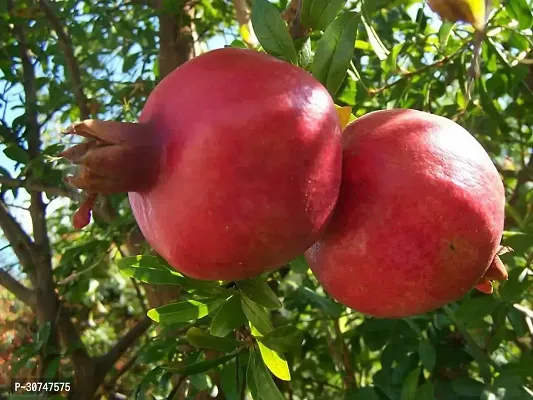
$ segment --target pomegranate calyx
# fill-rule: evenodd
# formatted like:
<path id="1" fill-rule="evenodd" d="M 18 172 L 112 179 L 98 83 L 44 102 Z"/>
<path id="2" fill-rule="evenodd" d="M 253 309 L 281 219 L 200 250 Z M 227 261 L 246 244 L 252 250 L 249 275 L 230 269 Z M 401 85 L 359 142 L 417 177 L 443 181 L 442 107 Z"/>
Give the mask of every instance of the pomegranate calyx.
<path id="1" fill-rule="evenodd" d="M 90 219 L 90 212 L 94 205 L 97 194 L 106 194 L 130 192 L 139 192 L 148 190 L 155 184 L 159 171 L 160 146 L 157 135 L 151 135 L 146 124 L 130 123 L 124 123 L 113 121 L 85 120 L 68 128 L 64 133 L 77 135 L 86 138 L 84 142 L 74 145 L 59 154 L 79 167 L 75 174 L 66 178 L 68 183 L 88 193 L 88 199 L 82 203 L 74 218 L 74 227 L 82 227 L 87 225 Z"/>

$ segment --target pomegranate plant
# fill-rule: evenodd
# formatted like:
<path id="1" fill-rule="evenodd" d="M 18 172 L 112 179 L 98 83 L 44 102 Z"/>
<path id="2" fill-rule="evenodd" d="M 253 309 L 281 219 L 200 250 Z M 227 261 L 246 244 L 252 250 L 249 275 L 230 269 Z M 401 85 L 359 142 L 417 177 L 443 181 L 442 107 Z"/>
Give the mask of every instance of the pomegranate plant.
<path id="1" fill-rule="evenodd" d="M 423 313 L 457 300 L 476 284 L 481 291 L 491 292 L 491 279 L 506 279 L 506 271 L 497 255 L 503 228 L 505 200 L 503 185 L 498 172 L 482 146 L 462 127 L 448 119 L 415 110 L 396 109 L 369 113 L 350 124 L 343 133 L 343 179 L 337 207 L 326 233 L 306 254 L 310 267 L 327 292 L 339 301 L 359 311 L 373 316 L 393 318 Z"/>
<path id="2" fill-rule="evenodd" d="M 341 127 L 333 101 L 326 89 L 306 71 L 266 54 L 244 49 L 226 48 L 207 53 L 191 60 L 169 74 L 151 93 L 137 123 L 88 120 L 73 126 L 66 132 L 86 137 L 86 141 L 65 151 L 62 155 L 80 167 L 77 174 L 69 179 L 72 184 L 86 191 L 90 195 L 75 216 L 75 226 L 80 228 L 89 222 L 89 214 L 98 193 L 128 192 L 135 219 L 150 245 L 176 269 L 193 278 L 208 280 L 237 280 L 251 277 L 284 264 L 301 254 L 318 239 L 331 215 L 338 195 L 341 175 Z"/>

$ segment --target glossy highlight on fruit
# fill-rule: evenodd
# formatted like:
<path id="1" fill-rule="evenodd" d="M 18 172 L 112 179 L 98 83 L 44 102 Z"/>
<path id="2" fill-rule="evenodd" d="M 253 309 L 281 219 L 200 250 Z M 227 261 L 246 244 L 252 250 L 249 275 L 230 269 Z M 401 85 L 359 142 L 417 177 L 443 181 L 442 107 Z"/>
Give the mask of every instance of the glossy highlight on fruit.
<path id="1" fill-rule="evenodd" d="M 306 71 L 265 54 L 249 50 L 227 48 L 209 52 L 189 61 L 164 78 L 150 95 L 137 124 L 89 120 L 71 127 L 68 132 L 86 137 L 87 141 L 65 151 L 62 155 L 81 167 L 70 182 L 89 193 L 89 201 L 94 201 L 94 193 L 128 192 L 134 216 L 149 244 L 176 269 L 193 278 L 209 280 L 237 280 L 252 277 L 280 266 L 301 254 L 318 239 L 330 217 L 337 199 L 340 184 L 342 155 L 340 122 L 333 101 L 325 88 Z M 80 227 L 88 222 L 90 205 L 81 207 L 77 223 Z"/>
<path id="2" fill-rule="evenodd" d="M 488 291 L 485 279 L 506 279 L 506 271 L 497 256 L 503 228 L 505 199 L 502 181 L 492 161 L 481 145 L 463 128 L 451 120 L 415 110 L 396 109 L 369 113 L 350 124 L 343 133 L 343 178 L 337 207 L 325 234 L 306 254 L 309 265 L 324 289 L 336 300 L 358 311 L 376 317 L 395 318 L 424 313 L 458 299 L 479 282 L 481 290 Z"/>

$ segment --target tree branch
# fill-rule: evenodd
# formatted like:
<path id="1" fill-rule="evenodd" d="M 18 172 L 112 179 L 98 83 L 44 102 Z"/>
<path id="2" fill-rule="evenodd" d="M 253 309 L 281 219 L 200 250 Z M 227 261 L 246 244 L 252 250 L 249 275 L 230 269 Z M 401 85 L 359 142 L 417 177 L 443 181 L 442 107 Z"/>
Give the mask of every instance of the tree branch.
<path id="1" fill-rule="evenodd" d="M 35 310 L 36 302 L 36 293 L 22 284 L 4 269 L 0 269 L 0 286 L 4 287 L 12 293 L 20 300 L 31 308 Z"/>
<path id="2" fill-rule="evenodd" d="M 137 340 L 148 330 L 152 323 L 151 319 L 146 316 L 142 319 L 105 354 L 99 357 L 96 362 L 96 366 L 97 382 L 101 382 L 105 376 L 116 362 L 131 346 Z"/>
<path id="3" fill-rule="evenodd" d="M 56 196 L 67 197 L 72 197 L 70 193 L 66 189 L 41 183 L 36 181 L 31 181 L 27 179 L 22 179 L 22 180 L 10 178 L 4 176 L 0 176 L 0 185 L 5 185 L 14 188 L 23 188 L 29 191 L 33 191 L 44 192 L 50 195 Z"/>
<path id="4" fill-rule="evenodd" d="M 59 44 L 65 55 L 68 71 L 74 87 L 74 92 L 77 104 L 80 110 L 81 120 L 90 118 L 90 112 L 85 95 L 83 91 L 83 86 L 81 80 L 81 76 L 80 69 L 72 48 L 72 43 L 62 23 L 55 14 L 51 6 L 47 0 L 39 0 L 40 7 L 46 16 L 51 26 L 58 36 Z"/>
<path id="5" fill-rule="evenodd" d="M 21 265 L 22 265 L 26 272 L 31 273 L 32 269 L 34 266 L 34 244 L 31 239 L 26 233 L 15 219 L 9 212 L 4 202 L 0 200 L 0 227 L 11 246 Z"/>

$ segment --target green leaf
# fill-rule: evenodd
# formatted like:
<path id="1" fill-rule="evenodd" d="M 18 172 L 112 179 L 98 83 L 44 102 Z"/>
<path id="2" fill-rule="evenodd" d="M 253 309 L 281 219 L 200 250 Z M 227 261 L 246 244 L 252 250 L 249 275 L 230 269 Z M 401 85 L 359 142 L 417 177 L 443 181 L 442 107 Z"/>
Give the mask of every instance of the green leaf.
<path id="1" fill-rule="evenodd" d="M 434 391 L 434 387 L 432 382 L 428 380 L 423 384 L 416 390 L 415 400 L 434 400 L 435 398 Z"/>
<path id="2" fill-rule="evenodd" d="M 213 369 L 214 368 L 231 360 L 237 356 L 239 352 L 237 351 L 230 354 L 221 357 L 216 359 L 203 361 L 195 363 L 189 365 L 185 365 L 177 368 L 168 367 L 164 367 L 165 370 L 173 372 L 177 374 L 188 376 L 203 373 Z"/>
<path id="3" fill-rule="evenodd" d="M 230 338 L 223 338 L 212 335 L 197 327 L 193 327 L 188 330 L 187 335 L 187 339 L 190 344 L 196 347 L 209 349 L 218 350 L 225 352 L 229 352 L 233 351 L 242 344 L 238 341 Z"/>
<path id="4" fill-rule="evenodd" d="M 313 30 L 325 30 L 328 26 L 335 18 L 343 8 L 346 3 L 346 0 L 303 0 L 302 6 L 301 17 L 302 25 Z"/>
<path id="5" fill-rule="evenodd" d="M 294 41 L 297 52 L 298 64 L 301 68 L 306 69 L 312 61 L 313 56 L 311 46 L 311 38 L 299 38 Z"/>
<path id="6" fill-rule="evenodd" d="M 201 290 L 209 290 L 215 288 L 218 284 L 217 282 L 199 281 L 188 278 L 184 276 L 170 267 L 162 260 L 158 257 L 145 255 L 137 255 L 139 256 L 126 257 L 119 260 L 117 265 L 122 274 L 128 277 L 134 278 L 146 283 L 155 284 L 169 284 L 178 285 L 188 291 Z"/>
<path id="7" fill-rule="evenodd" d="M 323 310 L 328 314 L 334 317 L 338 317 L 342 314 L 343 306 L 326 297 L 321 296 L 316 293 L 307 287 L 299 287 L 297 290 L 297 294 L 305 298 L 310 302 L 319 307 Z"/>
<path id="8" fill-rule="evenodd" d="M 368 40 L 374 51 L 374 52 L 381 62 L 388 58 L 389 52 L 383 44 L 376 32 L 372 26 L 369 22 L 366 15 L 363 15 L 362 20 L 363 23 L 368 36 Z"/>
<path id="9" fill-rule="evenodd" d="M 284 58 L 296 66 L 297 63 L 297 56 L 295 47 L 286 25 L 275 6 L 267 0 L 253 0 L 251 19 L 252 25 L 256 36 L 266 52 L 274 56 Z"/>
<path id="10" fill-rule="evenodd" d="M 279 309 L 282 305 L 278 297 L 272 290 L 266 281 L 260 277 L 236 282 L 236 286 L 250 299 L 254 302 L 268 309 Z"/>
<path id="11" fill-rule="evenodd" d="M 520 30 L 527 29 L 532 27 L 533 23 L 533 16 L 531 8 L 531 5 L 528 5 L 527 0 L 509 0 L 507 10 L 514 19 L 518 21 Z"/>
<path id="12" fill-rule="evenodd" d="M 416 368 L 416 369 L 409 373 L 402 386 L 401 396 L 401 400 L 415 400 L 415 398 L 418 386 L 418 382 L 420 374 L 420 368 Z"/>
<path id="13" fill-rule="evenodd" d="M 256 327 L 260 334 L 264 335 L 274 329 L 270 321 L 270 317 L 267 311 L 262 307 L 250 300 L 244 293 L 241 297 L 241 301 L 242 309 L 245 315 L 252 325 Z"/>
<path id="14" fill-rule="evenodd" d="M 5 176 L 9 178 L 11 177 L 11 176 L 8 170 L 0 166 L 0 175 Z"/>
<path id="15" fill-rule="evenodd" d="M 455 26 L 455 23 L 449 22 L 444 22 L 439 29 L 438 35 L 439 37 L 439 42 L 440 50 L 442 53 L 446 53 L 446 52 L 448 41 L 451 35 L 453 27 Z"/>
<path id="16" fill-rule="evenodd" d="M 285 400 L 285 398 L 276 385 L 273 380 L 265 365 L 259 357 L 255 357 L 255 364 L 254 362 L 255 369 L 254 373 L 255 377 L 255 383 L 257 387 L 258 393 L 261 393 L 261 400 Z"/>
<path id="17" fill-rule="evenodd" d="M 265 364 L 272 373 L 277 377 L 282 380 L 286 381 L 290 381 L 291 379 L 289 368 L 285 357 L 283 353 L 279 353 L 272 349 L 268 347 L 260 341 L 257 341 L 260 352 L 262 358 Z"/>
<path id="18" fill-rule="evenodd" d="M 12 160 L 22 164 L 28 164 L 30 160 L 30 159 L 29 155 L 25 149 L 16 145 L 10 145 L 4 149 L 3 152 L 5 156 Z"/>
<path id="19" fill-rule="evenodd" d="M 218 308 L 226 299 L 214 298 L 216 299 L 206 299 L 201 301 L 197 300 L 190 300 L 171 304 L 149 310 L 147 314 L 150 318 L 156 322 L 165 323 L 176 323 L 193 321 L 206 316 Z"/>
<path id="20" fill-rule="evenodd" d="M 236 293 L 229 298 L 219 309 L 213 319 L 210 328 L 210 333 L 215 336 L 224 337 L 246 323 L 246 317 L 242 310 L 240 294 Z"/>
<path id="21" fill-rule="evenodd" d="M 120 259 L 117 263 L 117 265 L 122 274 L 128 277 L 135 278 L 142 282 L 154 284 L 168 284 L 183 285 L 187 279 L 181 274 L 175 271 L 172 271 L 163 264 L 158 257 L 152 256 L 140 256 L 127 257 Z"/>
<path id="22" fill-rule="evenodd" d="M 251 351 L 250 354 L 246 374 L 246 379 L 247 385 L 253 400 L 260 400 L 258 392 L 258 388 L 256 382 L 256 376 L 255 372 L 256 368 L 255 363 L 256 365 L 256 358 L 258 358 L 255 351 Z"/>
<path id="23" fill-rule="evenodd" d="M 490 314 L 497 308 L 500 303 L 498 299 L 493 296 L 489 295 L 484 295 L 474 298 L 466 299 L 457 310 L 455 314 L 456 319 L 464 323 L 471 321 L 479 320 Z"/>
<path id="24" fill-rule="evenodd" d="M 326 30 L 324 34 L 317 44 L 314 61 L 311 67 L 312 74 L 325 86 L 332 96 L 336 94 L 345 77 L 355 50 L 355 44 L 357 33 L 357 28 L 360 18 L 358 14 L 354 12 L 347 12 L 340 15 Z"/>
<path id="25" fill-rule="evenodd" d="M 232 41 L 232 42 L 229 46 L 229 47 L 238 48 L 246 49 L 248 48 L 246 44 L 243 41 L 236 39 Z"/>
<path id="26" fill-rule="evenodd" d="M 420 359 L 422 363 L 423 367 L 429 371 L 432 371 L 435 366 L 436 360 L 436 353 L 434 348 L 429 342 L 425 341 L 421 341 L 419 344 L 419 351 L 418 349 Z"/>
<path id="27" fill-rule="evenodd" d="M 303 340 L 303 332 L 291 325 L 287 325 L 275 329 L 258 339 L 261 342 L 266 346 L 279 352 L 291 352 L 299 350 Z"/>

